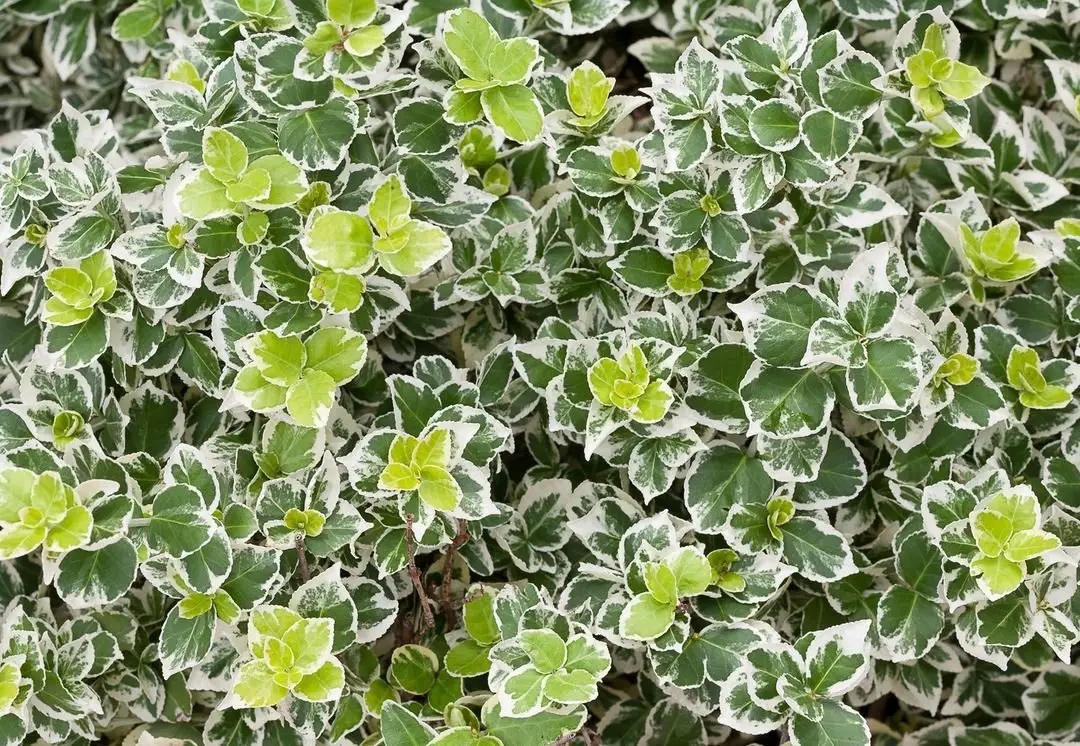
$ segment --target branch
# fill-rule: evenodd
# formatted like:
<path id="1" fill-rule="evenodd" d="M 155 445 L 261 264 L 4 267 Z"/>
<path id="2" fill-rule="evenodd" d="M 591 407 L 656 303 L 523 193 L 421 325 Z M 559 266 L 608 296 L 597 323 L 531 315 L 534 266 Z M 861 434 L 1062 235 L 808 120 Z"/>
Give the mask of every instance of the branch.
<path id="1" fill-rule="evenodd" d="M 467 604 L 482 597 L 485 593 L 483 589 L 483 585 L 481 582 L 481 589 L 471 594 L 466 595 L 459 599 L 451 601 L 450 606 L 454 609 L 461 609 Z"/>
<path id="2" fill-rule="evenodd" d="M 451 602 L 451 589 L 454 557 L 457 550 L 467 542 L 469 538 L 468 528 L 466 522 L 459 518 L 457 522 L 458 526 L 458 533 L 448 547 L 444 555 L 442 570 L 441 607 L 445 617 L 445 631 L 451 631 L 456 626 L 456 616 L 454 608 Z"/>
<path id="3" fill-rule="evenodd" d="M 596 732 L 587 726 L 582 726 L 581 728 L 572 732 L 565 734 L 553 743 L 552 746 L 565 746 L 573 742 L 579 734 L 582 737 L 588 746 L 595 746 L 599 743 Z"/>
<path id="4" fill-rule="evenodd" d="M 428 597 L 423 585 L 415 560 L 415 549 L 412 530 L 414 517 L 410 514 L 405 515 L 406 524 L 405 529 L 406 533 L 405 538 L 408 563 L 408 574 L 419 596 L 421 607 L 426 628 L 435 628 L 434 617 Z"/>
<path id="5" fill-rule="evenodd" d="M 298 568 L 302 582 L 306 584 L 310 579 L 310 573 L 306 557 L 305 535 L 302 531 L 295 534 L 295 542 L 294 542 L 298 557 Z"/>

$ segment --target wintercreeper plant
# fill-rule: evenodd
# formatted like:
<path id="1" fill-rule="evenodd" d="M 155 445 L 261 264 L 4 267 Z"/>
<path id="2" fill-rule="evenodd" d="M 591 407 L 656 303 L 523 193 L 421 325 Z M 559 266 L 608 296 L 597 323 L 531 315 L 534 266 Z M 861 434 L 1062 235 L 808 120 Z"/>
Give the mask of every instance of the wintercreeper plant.
<path id="1" fill-rule="evenodd" d="M 801 746 L 1064 746 L 1080 741 L 1080 399 L 1080 7 L 1075 0 L 705 0 L 127 0 L 104 2 L 0 1 L 0 746 L 639 746 L 774 743 Z"/>

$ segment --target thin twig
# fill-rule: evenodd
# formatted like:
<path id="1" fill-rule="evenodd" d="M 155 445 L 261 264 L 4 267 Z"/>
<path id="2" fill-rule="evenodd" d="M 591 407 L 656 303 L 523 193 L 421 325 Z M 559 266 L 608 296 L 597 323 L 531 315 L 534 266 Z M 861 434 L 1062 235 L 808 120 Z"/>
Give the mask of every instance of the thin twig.
<path id="1" fill-rule="evenodd" d="M 414 518 L 410 513 L 405 516 L 406 521 L 405 532 L 405 538 L 408 563 L 408 574 L 419 596 L 424 621 L 426 630 L 435 627 L 434 617 L 427 594 L 422 582 L 420 574 L 415 561 L 415 550 L 412 531 Z"/>
<path id="2" fill-rule="evenodd" d="M 569 733 L 562 736 L 551 745 L 554 746 L 565 746 L 573 742 L 579 734 L 584 740 L 589 746 L 593 746 L 599 743 L 596 732 L 587 726 L 582 726 L 580 729 Z"/>
<path id="3" fill-rule="evenodd" d="M 302 582 L 306 584 L 310 579 L 310 573 L 306 557 L 306 548 L 304 538 L 304 533 L 298 531 L 295 535 L 295 540 L 294 542 L 298 557 L 298 568 Z"/>
<path id="4" fill-rule="evenodd" d="M 467 542 L 469 538 L 467 523 L 459 518 L 457 522 L 458 526 L 458 532 L 444 554 L 442 570 L 441 601 L 441 606 L 445 619 L 445 631 L 451 631 L 456 625 L 456 616 L 454 608 L 451 602 L 451 589 L 454 557 L 457 550 Z"/>
<path id="5" fill-rule="evenodd" d="M 480 590 L 470 594 L 469 594 L 459 599 L 451 601 L 450 606 L 454 609 L 461 609 L 467 604 L 480 598 L 485 594 L 485 590 Z"/>

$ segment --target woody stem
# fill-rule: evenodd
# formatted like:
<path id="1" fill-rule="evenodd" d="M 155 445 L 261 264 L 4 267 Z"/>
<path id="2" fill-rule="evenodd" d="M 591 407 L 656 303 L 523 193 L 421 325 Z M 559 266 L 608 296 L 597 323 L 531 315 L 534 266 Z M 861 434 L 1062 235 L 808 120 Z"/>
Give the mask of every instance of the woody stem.
<path id="1" fill-rule="evenodd" d="M 442 569 L 441 604 L 445 617 L 447 631 L 452 630 L 456 623 L 456 616 L 451 600 L 451 587 L 453 572 L 453 564 L 454 556 L 458 549 L 467 542 L 469 537 L 467 523 L 463 520 L 458 518 L 458 533 L 448 547 L 444 556 Z"/>
<path id="2" fill-rule="evenodd" d="M 294 544 L 297 552 L 298 560 L 298 568 L 302 582 L 307 583 L 310 579 L 310 573 L 306 556 L 306 549 L 303 532 L 296 532 Z"/>
<path id="3" fill-rule="evenodd" d="M 408 574 L 419 596 L 425 628 L 434 628 L 434 617 L 428 597 L 423 585 L 415 560 L 415 550 L 412 530 L 414 517 L 408 513 L 405 517 L 406 524 L 405 529 L 405 538 L 408 563 Z"/>

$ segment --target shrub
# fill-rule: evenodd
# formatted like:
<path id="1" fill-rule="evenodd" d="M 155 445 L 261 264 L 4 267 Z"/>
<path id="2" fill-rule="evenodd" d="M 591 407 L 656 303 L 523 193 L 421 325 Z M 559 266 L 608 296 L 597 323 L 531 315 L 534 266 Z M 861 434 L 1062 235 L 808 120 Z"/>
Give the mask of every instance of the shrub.
<path id="1" fill-rule="evenodd" d="M 636 746 L 779 743 L 801 746 L 1028 746 L 1080 740 L 1080 669 L 1071 662 L 1080 634 L 1080 367 L 1075 358 L 1080 329 L 1080 70 L 1076 3 L 1041 0 L 858 0 L 706 3 L 641 0 L 353 0 L 137 0 L 132 4 L 19 0 L 2 4 L 4 133 L 0 140 L 0 745 L 116 743 L 138 746 L 426 746 Z"/>

